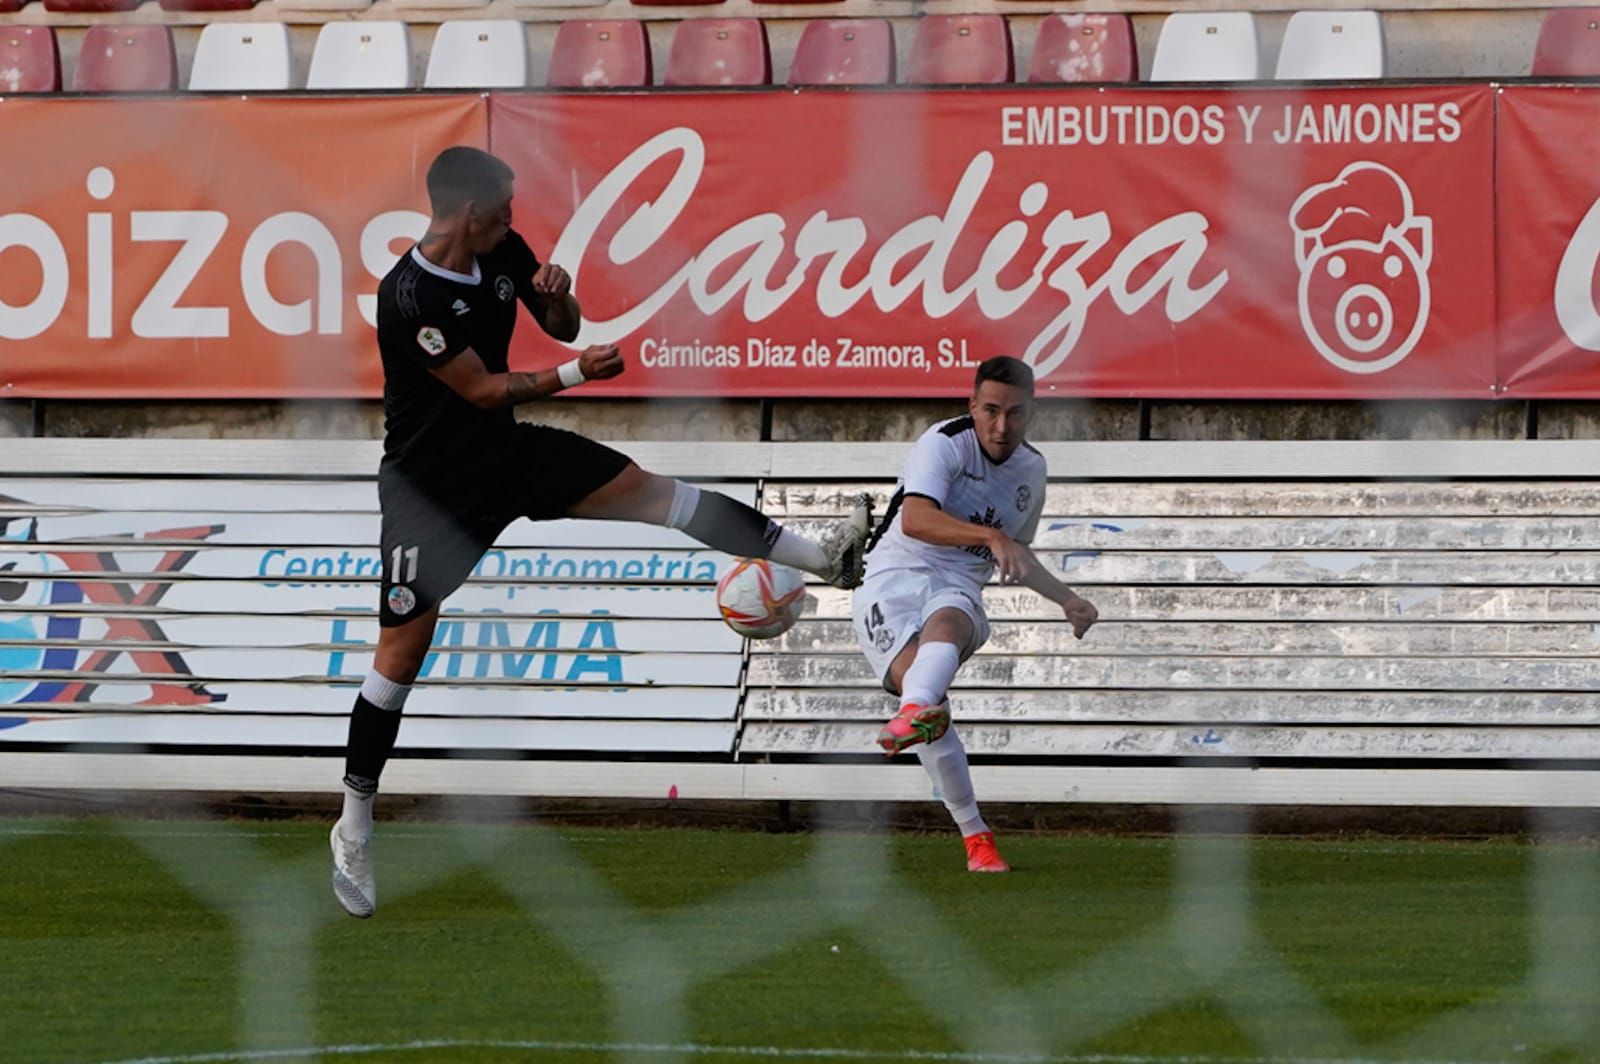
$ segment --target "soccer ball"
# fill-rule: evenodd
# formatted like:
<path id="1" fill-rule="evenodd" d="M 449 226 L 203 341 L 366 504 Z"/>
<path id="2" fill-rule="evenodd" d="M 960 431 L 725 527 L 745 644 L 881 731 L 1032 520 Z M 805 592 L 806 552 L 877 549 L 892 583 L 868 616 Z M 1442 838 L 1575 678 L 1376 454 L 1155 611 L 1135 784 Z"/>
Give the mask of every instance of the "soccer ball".
<path id="1" fill-rule="evenodd" d="M 806 594 L 802 575 L 797 570 L 762 559 L 739 558 L 718 583 L 716 594 L 718 607 L 725 622 L 741 636 L 756 639 L 773 638 L 788 630 L 798 619 Z"/>

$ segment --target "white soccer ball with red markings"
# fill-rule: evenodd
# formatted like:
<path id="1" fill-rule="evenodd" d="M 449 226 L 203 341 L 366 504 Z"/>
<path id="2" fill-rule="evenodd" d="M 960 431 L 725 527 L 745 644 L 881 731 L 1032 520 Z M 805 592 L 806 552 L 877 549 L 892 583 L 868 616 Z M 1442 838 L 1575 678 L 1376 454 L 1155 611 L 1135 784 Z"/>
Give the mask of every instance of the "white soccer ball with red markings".
<path id="1" fill-rule="evenodd" d="M 795 569 L 765 560 L 740 558 L 718 583 L 716 594 L 718 607 L 725 622 L 741 636 L 754 639 L 774 638 L 791 628 L 802 611 L 806 593 L 802 574 Z"/>

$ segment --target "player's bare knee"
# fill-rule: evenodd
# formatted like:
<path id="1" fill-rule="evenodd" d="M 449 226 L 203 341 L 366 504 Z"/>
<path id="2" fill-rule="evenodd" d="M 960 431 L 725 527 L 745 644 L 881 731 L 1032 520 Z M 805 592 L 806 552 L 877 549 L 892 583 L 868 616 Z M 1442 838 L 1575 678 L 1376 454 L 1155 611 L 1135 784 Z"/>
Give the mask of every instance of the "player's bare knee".
<path id="1" fill-rule="evenodd" d="M 943 608 L 935 612 L 924 624 L 920 637 L 922 642 L 941 642 L 952 643 L 959 647 L 968 645 L 974 632 L 972 619 L 963 611 L 953 608 Z"/>
<path id="2" fill-rule="evenodd" d="M 381 629 L 374 657 L 374 669 L 385 678 L 397 684 L 410 684 L 415 680 L 431 646 L 438 612 L 436 607 L 426 615 L 402 625 Z"/>

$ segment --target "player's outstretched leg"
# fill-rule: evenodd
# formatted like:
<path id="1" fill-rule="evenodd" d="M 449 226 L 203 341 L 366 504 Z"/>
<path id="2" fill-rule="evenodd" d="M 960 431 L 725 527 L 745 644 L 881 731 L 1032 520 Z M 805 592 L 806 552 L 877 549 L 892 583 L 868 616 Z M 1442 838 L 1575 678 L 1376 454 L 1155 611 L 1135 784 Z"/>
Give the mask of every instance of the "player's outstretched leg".
<path id="1" fill-rule="evenodd" d="M 674 481 L 672 500 L 665 523 L 713 547 L 737 556 L 765 558 L 812 573 L 836 587 L 848 589 L 860 585 L 864 574 L 864 554 L 871 521 L 871 505 L 869 496 L 858 497 L 849 516 L 828 529 L 820 543 L 812 541 L 778 524 L 757 510 L 720 493 L 703 490 L 680 481 Z"/>
<path id="2" fill-rule="evenodd" d="M 766 558 L 810 573 L 844 590 L 859 586 L 864 574 L 864 556 L 871 523 L 871 500 L 866 494 L 857 498 L 849 516 L 829 529 L 820 542 L 814 542 L 772 521 L 756 509 L 719 493 L 649 473 L 630 463 L 619 475 L 570 508 L 571 517 L 649 522 L 678 529 L 712 548 L 740 557 Z"/>
<path id="3" fill-rule="evenodd" d="M 965 749 L 957 729 L 951 727 L 939 740 L 917 747 L 916 754 L 933 785 L 935 794 L 942 800 L 963 835 L 969 871 L 990 873 L 1010 871 L 1010 867 L 999 854 L 993 834 L 979 812 Z"/>

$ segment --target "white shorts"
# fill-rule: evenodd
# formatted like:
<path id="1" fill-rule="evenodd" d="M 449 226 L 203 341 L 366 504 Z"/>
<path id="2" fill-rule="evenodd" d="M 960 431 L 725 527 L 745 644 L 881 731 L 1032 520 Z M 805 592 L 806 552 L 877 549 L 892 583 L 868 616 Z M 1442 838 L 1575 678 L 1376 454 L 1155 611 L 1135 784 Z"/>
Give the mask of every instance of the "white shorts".
<path id="1" fill-rule="evenodd" d="M 875 674 L 890 692 L 889 666 L 935 612 L 944 608 L 958 608 L 972 620 L 974 632 L 969 645 L 960 651 L 963 662 L 988 640 L 991 628 L 980 597 L 968 581 L 948 578 L 935 571 L 922 569 L 895 569 L 869 575 L 853 596 L 853 618 L 856 637 Z"/>

